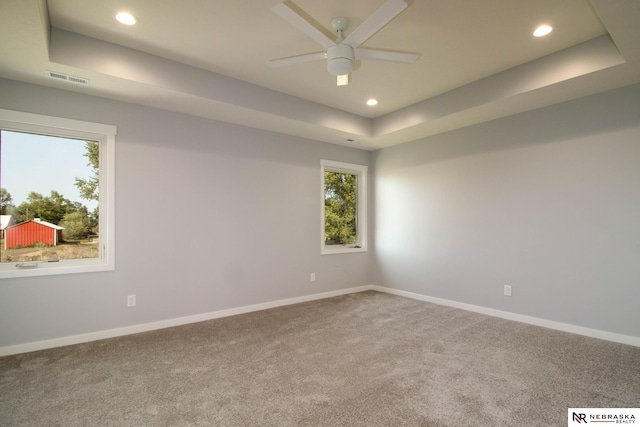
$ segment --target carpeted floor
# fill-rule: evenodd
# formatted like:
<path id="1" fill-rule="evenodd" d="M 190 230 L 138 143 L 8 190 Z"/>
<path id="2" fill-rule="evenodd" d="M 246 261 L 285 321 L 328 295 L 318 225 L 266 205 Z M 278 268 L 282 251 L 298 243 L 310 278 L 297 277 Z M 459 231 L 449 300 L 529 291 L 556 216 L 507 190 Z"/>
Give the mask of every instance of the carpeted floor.
<path id="1" fill-rule="evenodd" d="M 640 407 L 640 348 L 565 333 L 376 292 L 365 292 L 113 339 L 0 358 L 0 425 L 7 426 L 464 426 L 566 426 L 568 407 Z"/>

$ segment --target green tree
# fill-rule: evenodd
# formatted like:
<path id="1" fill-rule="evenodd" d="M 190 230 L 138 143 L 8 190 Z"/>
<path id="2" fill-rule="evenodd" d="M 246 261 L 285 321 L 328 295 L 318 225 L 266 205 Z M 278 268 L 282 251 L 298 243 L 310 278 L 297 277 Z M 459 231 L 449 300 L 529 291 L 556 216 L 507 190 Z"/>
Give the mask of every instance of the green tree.
<path id="1" fill-rule="evenodd" d="M 99 143 L 96 141 L 85 141 L 85 145 L 86 153 L 83 155 L 88 158 L 89 162 L 87 165 L 91 167 L 91 176 L 87 179 L 75 178 L 75 184 L 80 192 L 80 196 L 85 199 L 99 201 Z"/>
<path id="2" fill-rule="evenodd" d="M 12 214 L 12 210 L 16 207 L 13 204 L 13 200 L 11 194 L 4 188 L 0 188 L 0 215 L 8 215 Z"/>
<path id="3" fill-rule="evenodd" d="M 55 224 L 59 224 L 66 214 L 78 211 L 84 212 L 87 215 L 87 208 L 77 202 L 72 202 L 56 191 L 52 190 L 50 196 L 45 196 L 36 192 L 30 192 L 27 197 L 27 201 L 20 204 L 14 211 L 16 218 L 16 222 L 21 222 L 37 218 Z"/>
<path id="4" fill-rule="evenodd" d="M 356 243 L 357 235 L 357 226 L 356 222 L 357 208 L 357 179 L 355 175 L 327 171 L 325 174 L 325 243 L 330 245 L 333 244 L 352 244 Z"/>
<path id="5" fill-rule="evenodd" d="M 66 240 L 78 240 L 86 238 L 88 234 L 90 234 L 91 223 L 86 212 L 80 211 L 77 211 L 65 214 L 63 218 L 58 225 L 64 227 L 63 234 L 63 238 Z"/>
<path id="6" fill-rule="evenodd" d="M 75 186 L 79 189 L 81 198 L 92 200 L 99 201 L 99 161 L 100 155 L 99 142 L 95 141 L 85 141 L 85 147 L 86 151 L 84 155 L 89 161 L 86 166 L 91 167 L 91 176 L 87 179 L 76 178 Z M 99 207 L 97 207 L 89 215 L 90 225 L 90 229 L 97 234 L 99 231 Z"/>

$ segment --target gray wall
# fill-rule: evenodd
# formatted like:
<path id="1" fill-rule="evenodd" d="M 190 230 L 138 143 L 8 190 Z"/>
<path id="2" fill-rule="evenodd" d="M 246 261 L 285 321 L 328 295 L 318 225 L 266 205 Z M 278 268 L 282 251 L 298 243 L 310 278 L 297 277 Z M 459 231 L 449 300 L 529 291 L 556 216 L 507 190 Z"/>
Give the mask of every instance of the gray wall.
<path id="1" fill-rule="evenodd" d="M 116 168 L 116 268 L 114 272 L 0 280 L 0 347 L 112 329 L 369 284 L 375 284 L 446 299 L 640 338 L 640 285 L 640 85 L 493 121 L 370 154 L 366 152 L 120 102 L 0 79 L 0 108 L 10 109 L 117 125 Z M 319 162 L 321 158 L 370 165 L 372 179 L 369 218 L 374 247 L 369 253 L 319 256 Z M 127 294 L 137 294 L 138 307 L 126 309 Z M 512 298 L 501 295 L 504 284 L 513 286 Z M 317 283 L 309 284 L 310 272 L 317 273 Z"/>
<path id="2" fill-rule="evenodd" d="M 640 85 L 622 89 L 498 120 L 376 152 L 372 158 L 375 180 L 375 283 L 409 292 L 611 332 L 640 337 L 640 117 Z M 512 285 L 513 297 L 503 296 L 503 285 Z"/>
<path id="3" fill-rule="evenodd" d="M 112 272 L 13 279 L 3 279 L 0 283 L 0 347 L 111 329 L 364 285 L 368 284 L 369 253 L 320 256 L 320 158 L 368 165 L 371 154 L 367 152 L 105 99 L 0 79 L 0 108 L 116 125 L 116 270 Z M 126 308 L 127 294 L 137 294 L 137 308 Z M 311 271 L 316 273 L 317 281 L 312 285 L 309 279 Z"/>

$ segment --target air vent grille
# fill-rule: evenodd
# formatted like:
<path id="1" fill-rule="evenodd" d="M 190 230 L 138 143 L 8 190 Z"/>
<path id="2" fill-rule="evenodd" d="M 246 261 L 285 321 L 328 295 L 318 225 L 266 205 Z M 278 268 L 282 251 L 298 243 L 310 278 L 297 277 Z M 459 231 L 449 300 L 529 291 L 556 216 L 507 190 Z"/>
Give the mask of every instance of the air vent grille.
<path id="1" fill-rule="evenodd" d="M 89 80 L 81 77 L 73 76 L 58 72 L 47 71 L 47 75 L 51 78 L 59 80 L 66 81 L 71 83 L 85 85 L 89 85 Z"/>

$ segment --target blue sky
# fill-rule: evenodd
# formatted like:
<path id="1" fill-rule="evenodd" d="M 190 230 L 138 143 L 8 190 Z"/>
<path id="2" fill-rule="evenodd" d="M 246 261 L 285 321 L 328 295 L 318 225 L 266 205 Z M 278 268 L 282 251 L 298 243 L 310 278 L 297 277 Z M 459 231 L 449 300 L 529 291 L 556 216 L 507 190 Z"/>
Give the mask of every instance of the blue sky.
<path id="1" fill-rule="evenodd" d="M 88 165 L 88 160 L 85 156 L 85 141 L 6 131 L 2 130 L 1 143 L 0 186 L 11 194 L 15 207 L 26 201 L 28 193 L 34 191 L 48 197 L 53 189 L 73 202 L 78 202 L 86 206 L 91 211 L 97 206 L 97 202 L 82 199 L 75 184 L 75 178 L 89 178 L 91 170 Z"/>

